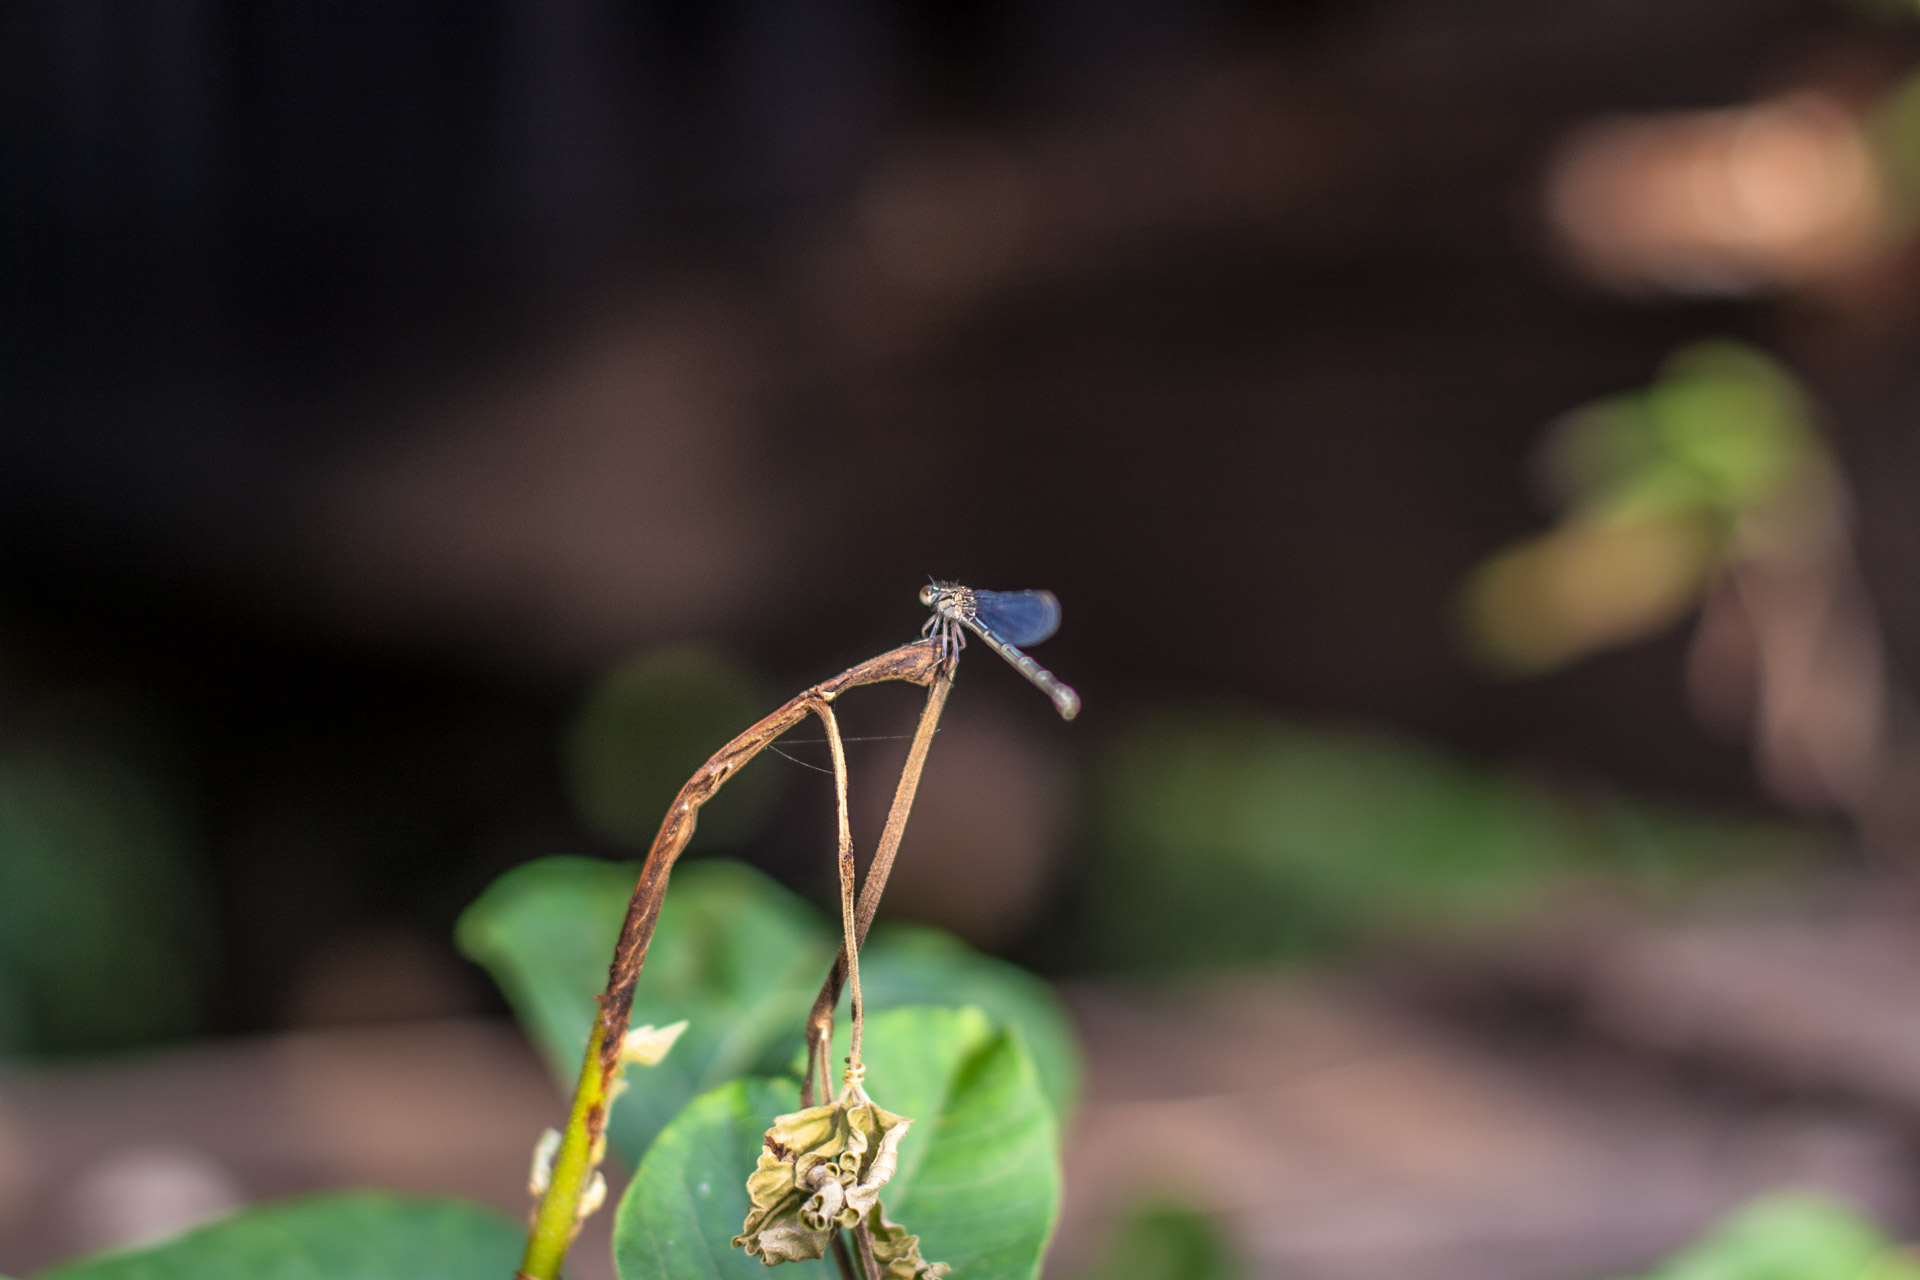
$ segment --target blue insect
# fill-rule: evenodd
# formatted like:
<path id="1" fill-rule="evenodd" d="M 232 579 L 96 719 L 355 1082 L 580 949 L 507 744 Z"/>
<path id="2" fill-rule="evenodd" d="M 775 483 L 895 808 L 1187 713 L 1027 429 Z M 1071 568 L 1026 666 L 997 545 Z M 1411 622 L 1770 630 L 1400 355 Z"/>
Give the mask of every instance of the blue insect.
<path id="1" fill-rule="evenodd" d="M 1015 646 L 1039 644 L 1059 629 L 1061 607 L 1052 593 L 1044 590 L 1001 592 L 971 589 L 957 584 L 935 582 L 921 589 L 920 601 L 934 611 L 922 633 L 938 638 L 944 656 L 956 660 L 966 641 L 963 627 L 981 637 L 1033 684 L 1049 696 L 1063 719 L 1072 720 L 1080 711 L 1080 696 Z"/>

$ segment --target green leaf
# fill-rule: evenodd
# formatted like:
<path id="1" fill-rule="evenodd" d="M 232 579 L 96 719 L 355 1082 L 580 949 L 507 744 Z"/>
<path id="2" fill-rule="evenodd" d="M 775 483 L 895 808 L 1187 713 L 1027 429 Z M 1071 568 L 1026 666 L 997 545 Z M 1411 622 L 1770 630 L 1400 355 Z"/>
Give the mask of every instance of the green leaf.
<path id="1" fill-rule="evenodd" d="M 744 1184 L 762 1149 L 763 1135 L 775 1117 L 797 1108 L 797 1086 L 786 1080 L 739 1079 L 695 1099 L 663 1130 L 642 1161 L 619 1207 L 614 1236 L 615 1263 L 621 1277 L 763 1276 L 766 1268 L 729 1244 L 741 1228 L 750 1207 Z M 782 1280 L 834 1280 L 834 1268 L 822 1261 L 787 1263 Z"/>
<path id="2" fill-rule="evenodd" d="M 877 1103 L 916 1122 L 901 1146 L 899 1168 L 881 1197 L 888 1217 L 919 1235 L 926 1259 L 947 1263 L 968 1280 L 1031 1280 L 1038 1270 L 1058 1209 L 1061 1188 L 1054 1119 L 1018 1030 L 995 1029 L 980 1010 L 909 1006 L 870 1016 L 866 1037 L 866 1088 Z M 798 1108 L 797 1087 L 792 1081 L 740 1080 L 696 1099 L 667 1127 L 636 1171 L 615 1223 L 615 1259 L 622 1277 L 753 1277 L 765 1275 L 763 1266 L 729 1244 L 747 1215 L 745 1184 L 762 1148 L 762 1136 L 775 1117 Z M 828 1263 L 787 1264 L 794 1280 L 834 1275 Z"/>
<path id="3" fill-rule="evenodd" d="M 1056 1122 L 1016 1028 L 992 1028 L 980 1011 L 909 1006 L 873 1017 L 873 1049 L 868 1052 L 868 1088 L 931 1130 L 924 1147 L 907 1138 L 894 1188 L 883 1198 L 890 1217 L 920 1235 L 925 1257 L 946 1263 L 968 1280 L 1027 1280 L 1037 1274 L 1060 1207 L 1061 1183 Z M 917 1065 L 921 1081 L 939 1082 L 941 1105 L 913 1108 L 904 1068 Z M 898 1072 L 902 1086 L 891 1084 Z"/>
<path id="4" fill-rule="evenodd" d="M 876 931 L 861 957 L 863 995 L 870 1013 L 910 1004 L 973 1005 L 983 1009 L 992 1021 L 1018 1027 L 1055 1114 L 1063 1119 L 1071 1113 L 1080 1083 L 1081 1059 L 1071 1023 L 1052 985 L 1017 966 L 976 952 L 946 932 L 925 926 L 895 925 Z"/>
<path id="5" fill-rule="evenodd" d="M 1139 1206 L 1122 1222 L 1099 1264 L 1086 1274 L 1092 1280 L 1242 1280 L 1248 1273 L 1214 1218 L 1183 1204 L 1160 1202 Z"/>
<path id="6" fill-rule="evenodd" d="M 635 1159 L 692 1096 L 753 1070 L 778 1070 L 801 1041 L 801 1026 L 833 951 L 813 910 L 751 868 L 732 862 L 693 862 L 675 871 L 635 997 L 632 1024 L 689 1022 L 689 1028 L 660 1065 L 631 1071 L 631 1086 L 612 1110 L 610 1140 L 629 1159 Z M 494 883 L 463 915 L 456 930 L 462 952 L 489 969 L 564 1085 L 575 1079 L 636 871 L 631 865 L 554 857 L 517 868 Z"/>
<path id="7" fill-rule="evenodd" d="M 501 876 L 460 916 L 454 932 L 460 952 L 489 971 L 506 996 L 522 1026 L 559 1077 L 569 1082 L 577 1072 L 594 1014 L 593 995 L 604 989 L 613 947 L 634 881 L 631 866 L 581 858 L 554 857 L 522 865 Z"/>
<path id="8" fill-rule="evenodd" d="M 153 1247 L 71 1264 L 41 1274 L 38 1280 L 497 1280 L 512 1275 L 522 1252 L 523 1229 L 496 1213 L 464 1202 L 440 1199 L 411 1199 L 373 1193 L 350 1193 L 309 1198 L 241 1213 Z"/>
<path id="9" fill-rule="evenodd" d="M 1847 1207 L 1816 1196 L 1789 1193 L 1767 1197 L 1749 1205 L 1714 1227 L 1707 1236 L 1646 1275 L 1642 1280 L 1865 1280 L 1920 1280 L 1920 1261 L 1902 1254 L 1882 1232 Z"/>

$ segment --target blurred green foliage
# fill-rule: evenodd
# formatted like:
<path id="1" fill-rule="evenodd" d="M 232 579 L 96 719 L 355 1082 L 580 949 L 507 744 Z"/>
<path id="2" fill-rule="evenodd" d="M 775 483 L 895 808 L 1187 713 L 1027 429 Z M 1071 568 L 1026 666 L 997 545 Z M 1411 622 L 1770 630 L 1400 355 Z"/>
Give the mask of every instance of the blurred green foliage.
<path id="1" fill-rule="evenodd" d="M 1777 870 L 1812 852 L 1810 837 L 1792 828 L 1691 815 L 1607 793 L 1576 795 L 1506 772 L 1471 765 L 1386 735 L 1304 727 L 1281 720 L 1242 714 L 1171 713 L 1145 720 L 1113 743 L 1097 761 L 1094 782 L 1095 846 L 1071 905 L 1071 925 L 1055 934 L 1048 955 L 1062 965 L 1155 969 L 1321 957 L 1362 943 L 1399 939 L 1466 939 L 1519 923 L 1558 895 L 1596 884 L 1657 899 L 1730 874 Z"/>
<path id="2" fill-rule="evenodd" d="M 1475 570 L 1462 595 L 1462 614 L 1474 653 L 1498 670 L 1520 675 L 1545 671 L 1606 647 L 1636 641 L 1670 626 L 1690 611 L 1725 565 L 1735 559 L 1795 550 L 1832 536 L 1844 500 L 1837 472 L 1815 425 L 1811 399 L 1784 368 L 1754 349 L 1727 341 L 1686 346 L 1669 358 L 1655 382 L 1645 389 L 1604 399 L 1569 413 L 1551 428 L 1540 455 L 1544 476 L 1562 515 L 1553 528 L 1503 547 Z"/>
<path id="3" fill-rule="evenodd" d="M 1150 1202 L 1137 1207 L 1120 1222 L 1100 1261 L 1084 1273 L 1086 1280 L 1245 1280 L 1249 1273 L 1218 1223 L 1210 1216 L 1189 1206 L 1171 1202 Z"/>
<path id="4" fill-rule="evenodd" d="M 1638 1280 L 1920 1280 L 1920 1258 L 1898 1247 L 1877 1228 L 1846 1207 L 1815 1196 L 1789 1193 L 1770 1196 L 1744 1207 L 1714 1228 L 1703 1238 Z"/>
<path id="5" fill-rule="evenodd" d="M 1826 465 L 1826 448 L 1812 426 L 1812 405 L 1796 381 L 1772 359 L 1742 344 L 1718 341 L 1684 347 L 1668 359 L 1655 383 L 1643 391 L 1611 397 L 1574 411 L 1554 426 L 1544 447 L 1543 466 L 1556 496 L 1571 509 L 1590 518 L 1699 512 L 1729 520 L 1779 495 L 1809 465 Z"/>
<path id="6" fill-rule="evenodd" d="M 1915 17 L 1920 15 L 1920 4 L 1913 0 L 1844 0 L 1845 5 L 1868 19 L 1883 22 L 1910 25 Z"/>
<path id="7" fill-rule="evenodd" d="M 1920 73 L 1910 76 L 1880 102 L 1869 121 L 1869 135 L 1883 178 L 1890 211 L 1901 230 L 1910 231 L 1920 218 Z M 1865 3 L 1899 5 L 1911 16 L 1917 7 L 1913 0 L 1861 0 Z"/>
<path id="8" fill-rule="evenodd" d="M 750 867 L 726 861 L 695 861 L 675 870 L 632 1008 L 634 1026 L 689 1020 L 689 1028 L 663 1063 L 645 1073 L 611 1113 L 610 1140 L 625 1157 L 636 1159 L 687 1100 L 743 1074 L 783 1074 L 802 1042 L 802 1025 L 836 950 L 837 931 L 813 908 Z M 564 1085 L 574 1080 L 638 868 L 574 858 L 550 858 L 514 869 L 493 884 L 461 917 L 456 936 L 463 953 L 489 969 Z M 978 1006 L 997 1022 L 1019 1027 L 1051 1104 L 1064 1114 L 1078 1085 L 1078 1053 L 1065 1014 L 1046 983 L 929 929 L 893 930 L 878 928 L 861 956 L 869 1012 L 904 1003 Z"/>
<path id="9" fill-rule="evenodd" d="M 242 1212 L 161 1244 L 59 1267 L 41 1274 L 38 1280 L 498 1280 L 511 1274 L 520 1256 L 523 1228 L 498 1213 L 456 1200 L 407 1198 L 365 1191 L 308 1198 Z"/>
<path id="10" fill-rule="evenodd" d="M 919 1235 L 926 1260 L 946 1263 L 967 1280 L 1032 1280 L 1061 1202 L 1061 1175 L 1053 1113 L 1017 1030 L 995 1026 L 979 1009 L 910 1005 L 873 1014 L 866 1028 L 866 1088 L 877 1104 L 914 1120 L 881 1201 L 888 1219 Z M 636 1170 L 616 1218 L 614 1248 L 621 1277 L 734 1277 L 745 1280 L 768 1274 L 763 1263 L 728 1245 L 748 1213 L 747 1183 L 773 1117 L 796 1109 L 797 1082 L 742 1078 L 693 1100 L 662 1133 Z M 830 1262 L 785 1263 L 779 1275 L 823 1280 L 836 1274 Z M 649 1083 L 637 1078 L 628 1098 Z"/>
<path id="11" fill-rule="evenodd" d="M 681 785 L 720 747 L 780 705 L 767 684 L 747 669 L 703 649 L 677 648 L 640 655 L 615 668 L 593 688 L 568 731 L 564 749 L 565 775 L 580 816 L 592 829 L 635 850 L 647 849 Z M 769 817 L 781 780 L 779 773 L 758 761 L 747 764 L 701 811 L 692 846 L 699 848 L 734 847 L 758 834 Z"/>
<path id="12" fill-rule="evenodd" d="M 14 734 L 0 749 L 0 1053 L 35 1054 L 118 1049 L 184 1033 L 197 1022 L 205 967 L 210 954 L 210 914 L 188 824 L 176 794 L 130 727 L 86 716 L 29 733 Z"/>

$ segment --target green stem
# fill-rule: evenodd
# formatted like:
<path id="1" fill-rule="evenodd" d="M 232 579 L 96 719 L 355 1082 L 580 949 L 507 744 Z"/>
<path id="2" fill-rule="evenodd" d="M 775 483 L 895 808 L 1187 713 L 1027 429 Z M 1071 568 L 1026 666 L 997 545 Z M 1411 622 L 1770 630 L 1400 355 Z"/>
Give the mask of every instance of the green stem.
<path id="1" fill-rule="evenodd" d="M 592 1123 L 592 1114 L 597 1108 L 604 1117 L 607 1082 L 600 1069 L 600 1045 L 604 1024 L 596 1019 L 591 1033 L 562 1144 L 554 1160 L 549 1184 L 534 1212 L 519 1274 L 520 1280 L 557 1280 L 567 1251 L 580 1226 L 579 1207 L 596 1167 L 594 1134 L 604 1125 Z"/>

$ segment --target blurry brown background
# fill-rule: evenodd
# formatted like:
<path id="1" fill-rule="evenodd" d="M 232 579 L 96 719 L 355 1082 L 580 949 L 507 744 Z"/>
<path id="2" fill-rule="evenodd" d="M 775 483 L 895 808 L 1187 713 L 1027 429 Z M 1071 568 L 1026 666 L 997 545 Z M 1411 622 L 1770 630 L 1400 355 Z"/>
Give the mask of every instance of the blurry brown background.
<path id="1" fill-rule="evenodd" d="M 1646 385 L 1675 346 L 1706 335 L 1742 338 L 1805 381 L 1852 493 L 1853 542 L 1893 683 L 1920 665 L 1920 287 L 1886 142 L 1874 130 L 1920 63 L 1920 16 L 1892 0 L 1046 0 L 1042 3 L 278 3 L 0 6 L 0 716 L 20 749 L 114 743 L 161 776 L 194 888 L 188 930 L 201 976 L 190 1010 L 151 1034 L 72 1038 L 23 1050 L 0 1089 L 0 1267 L 22 1270 L 115 1236 L 81 1226 L 117 1142 L 183 1144 L 212 1202 L 361 1179 L 515 1196 L 542 1101 L 498 1002 L 447 941 L 453 917 L 498 872 L 541 853 L 627 851 L 581 822 L 568 797 L 558 744 L 593 682 L 624 656 L 669 643 L 711 646 L 785 693 L 911 636 L 927 577 L 1050 588 L 1067 624 L 1039 656 L 1082 691 L 1089 710 L 1067 727 L 981 652 L 967 666 L 903 869 L 898 903 L 984 945 L 1080 968 L 1047 945 L 1063 866 L 1087 853 L 1082 767 L 1128 718 L 1170 700 L 1387 726 L 1468 756 L 1751 816 L 1783 813 L 1738 734 L 1713 734 L 1687 696 L 1685 626 L 1527 681 L 1492 678 L 1462 655 L 1456 597 L 1471 571 L 1500 545 L 1541 526 L 1528 462 L 1545 424 L 1593 397 Z M 1897 895 L 1832 889 L 1818 926 L 1748 942 L 1833 995 L 1882 990 L 1860 1023 L 1823 1031 L 1766 1010 L 1702 1035 L 1749 1068 L 1707 1087 L 1688 1074 L 1718 977 L 1754 971 L 1692 934 L 1642 934 L 1502 962 L 1508 986 L 1408 990 L 1401 977 L 1260 978 L 1260 995 L 1180 997 L 1218 1048 L 1191 1090 L 1270 1089 L 1273 1132 L 1230 1158 L 1304 1162 L 1316 1172 L 1272 1205 L 1210 1193 L 1254 1259 L 1292 1275 L 1599 1275 L 1669 1248 L 1750 1189 L 1812 1178 L 1901 1224 L 1920 1222 L 1911 1139 L 1920 1051 L 1848 1039 L 1911 995 L 1900 919 L 1881 919 Z M 447 1168 L 500 1162 L 484 1186 L 398 1166 L 375 1153 L 315 1154 L 298 1125 L 206 1112 L 197 1138 L 175 1125 L 78 1141 L 66 1118 L 98 1110 L 76 1051 L 209 1035 L 196 1077 L 99 1086 L 151 1101 L 131 1114 L 203 1115 L 175 1099 L 267 1087 L 418 1035 L 478 1037 L 488 1154 L 446 1156 Z M 1167 1077 L 1132 1077 L 1145 1013 L 1094 977 L 1075 989 L 1092 1053 L 1090 1127 L 1069 1174 L 1097 1186 L 1101 1106 L 1169 1106 Z M 794 768 L 770 823 L 732 851 L 817 888 L 821 798 Z M 1367 1148 L 1382 1107 L 1434 1123 L 1430 1146 Z M 1388 1216 L 1337 1222 L 1313 1178 L 1350 1163 L 1337 1202 Z M 907 703 L 877 701 L 853 733 L 898 733 Z M 1329 1079 L 1335 1102 L 1299 1103 L 1276 1081 Z M 1378 1094 L 1324 1063 L 1389 1063 Z M 1062 1247 L 1085 1256 L 1089 1196 Z"/>

